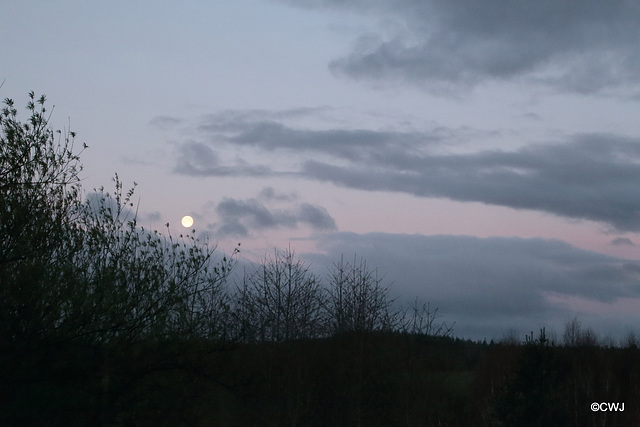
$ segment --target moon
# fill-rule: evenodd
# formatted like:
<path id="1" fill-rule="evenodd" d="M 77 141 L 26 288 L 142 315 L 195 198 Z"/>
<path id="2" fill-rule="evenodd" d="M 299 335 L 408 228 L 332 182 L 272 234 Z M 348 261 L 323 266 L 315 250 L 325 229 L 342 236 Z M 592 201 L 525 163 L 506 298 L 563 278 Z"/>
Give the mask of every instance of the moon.
<path id="1" fill-rule="evenodd" d="M 194 222 L 193 218 L 191 216 L 187 215 L 181 219 L 181 223 L 183 227 L 188 228 L 192 226 Z"/>

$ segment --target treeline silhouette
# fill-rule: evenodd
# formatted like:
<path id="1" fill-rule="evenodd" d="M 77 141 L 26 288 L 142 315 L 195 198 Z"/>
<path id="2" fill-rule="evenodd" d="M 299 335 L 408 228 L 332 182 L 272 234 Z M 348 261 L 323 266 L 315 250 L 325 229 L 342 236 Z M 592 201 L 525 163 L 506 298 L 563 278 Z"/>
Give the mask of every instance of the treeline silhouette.
<path id="1" fill-rule="evenodd" d="M 116 174 L 113 195 L 100 188 L 85 197 L 80 182 L 81 163 L 74 147 L 75 133 L 50 129 L 44 98 L 29 94 L 27 121 L 21 122 L 12 101 L 7 99 L 0 120 L 0 425 L 17 426 L 253 426 L 470 426 L 626 426 L 639 424 L 640 352 L 632 334 L 621 346 L 606 345 L 575 319 L 566 325 L 562 345 L 548 338 L 544 328 L 521 339 L 512 335 L 499 343 L 474 342 L 453 337 L 453 325 L 444 322 L 429 304 L 416 299 L 410 307 L 400 307 L 391 296 L 383 275 L 359 258 L 336 260 L 325 276 L 318 276 L 290 250 L 278 250 L 231 280 L 238 248 L 229 256 L 217 256 L 215 248 L 197 239 L 194 232 L 176 237 L 138 226 L 132 190 L 125 191 Z M 591 402 L 625 402 L 624 412 L 591 411 Z"/>

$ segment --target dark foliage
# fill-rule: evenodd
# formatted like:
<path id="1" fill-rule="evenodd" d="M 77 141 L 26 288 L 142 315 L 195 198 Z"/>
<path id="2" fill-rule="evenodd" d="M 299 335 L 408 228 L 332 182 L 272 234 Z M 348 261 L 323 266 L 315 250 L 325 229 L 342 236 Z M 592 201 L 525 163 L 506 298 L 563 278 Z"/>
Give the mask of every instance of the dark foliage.
<path id="1" fill-rule="evenodd" d="M 399 426 L 622 426 L 637 425 L 640 412 L 633 403 L 640 398 L 640 350 L 632 348 L 583 348 L 489 345 L 456 339 L 397 333 L 372 332 L 337 335 L 331 338 L 285 342 L 223 345 L 209 342 L 190 341 L 140 344 L 125 351 L 121 348 L 112 354 L 103 346 L 71 347 L 52 353 L 43 353 L 24 363 L 39 369 L 2 385 L 0 406 L 3 425 L 88 425 L 185 426 L 324 426 L 328 425 Z M 625 402 L 625 412 L 591 412 L 591 402 Z M 109 373 L 105 372 L 104 359 L 111 359 Z"/>

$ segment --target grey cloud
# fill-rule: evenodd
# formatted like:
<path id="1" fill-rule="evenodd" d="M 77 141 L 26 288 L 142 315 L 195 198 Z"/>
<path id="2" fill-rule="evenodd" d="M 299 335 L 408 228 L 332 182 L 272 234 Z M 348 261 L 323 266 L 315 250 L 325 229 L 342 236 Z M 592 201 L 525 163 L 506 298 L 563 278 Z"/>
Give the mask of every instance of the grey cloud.
<path id="1" fill-rule="evenodd" d="M 158 222 L 162 220 L 162 214 L 158 211 L 152 211 L 154 212 L 150 212 L 138 215 L 138 220 L 139 222 L 143 221 Z"/>
<path id="2" fill-rule="evenodd" d="M 308 224 L 314 228 L 320 230 L 336 230 L 336 225 L 334 219 L 331 217 L 326 209 L 320 206 L 314 205 L 307 203 L 302 203 L 297 211 L 297 217 L 300 222 Z"/>
<path id="3" fill-rule="evenodd" d="M 419 155 L 398 151 L 393 152 L 382 150 L 370 153 L 369 162 L 342 166 L 316 161 L 307 161 L 303 166 L 302 175 L 349 187 L 367 190 L 398 191 L 425 197 L 443 197 L 461 201 L 474 201 L 520 209 L 540 210 L 562 216 L 602 222 L 618 230 L 640 231 L 640 157 L 640 143 L 635 140 L 606 135 L 579 135 L 565 143 L 525 147 L 516 152 L 490 151 L 469 154 L 439 155 Z"/>
<path id="4" fill-rule="evenodd" d="M 570 91 L 591 93 L 628 84 L 637 85 L 640 81 L 637 71 L 640 61 L 640 52 L 637 48 L 637 42 L 640 38 L 640 8 L 636 2 L 627 0 L 571 2 L 548 0 L 515 2 L 506 0 L 479 2 L 471 0 L 403 0 L 391 2 L 377 1 L 326 1 L 288 2 L 299 6 L 333 8 L 367 12 L 382 19 L 395 19 L 408 29 L 403 33 L 385 34 L 369 34 L 362 36 L 350 53 L 333 61 L 329 67 L 335 72 L 358 78 L 383 79 L 400 79 L 420 84 L 435 85 L 473 85 L 486 79 L 505 80 L 526 77 Z"/>
<path id="5" fill-rule="evenodd" d="M 136 216 L 135 212 L 128 206 L 120 206 L 120 212 L 118 212 L 119 207 L 118 202 L 113 196 L 105 192 L 94 192 L 87 193 L 85 204 L 82 208 L 87 212 L 98 215 L 100 217 L 109 218 L 107 217 L 118 218 L 124 222 L 134 219 Z"/>
<path id="6" fill-rule="evenodd" d="M 184 144 L 179 147 L 179 155 L 175 171 L 180 173 L 199 174 L 205 174 L 213 172 L 218 164 L 219 160 L 217 154 L 207 145 L 200 143 L 191 141 Z"/>
<path id="7" fill-rule="evenodd" d="M 178 157 L 173 171 L 181 174 L 200 176 L 227 176 L 231 175 L 256 176 L 287 174 L 287 172 L 277 172 L 265 165 L 251 164 L 242 159 L 236 159 L 233 164 L 226 162 L 223 166 L 219 154 L 212 149 L 211 145 L 230 147 L 250 147 L 268 151 L 286 150 L 296 152 L 304 150 L 355 161 L 366 161 L 371 148 L 385 147 L 389 150 L 401 149 L 407 151 L 418 148 L 422 150 L 446 139 L 452 139 L 452 134 L 446 129 L 439 127 L 427 132 L 378 131 L 365 129 L 336 129 L 314 130 L 296 128 L 276 121 L 316 114 L 327 108 L 323 107 L 317 108 L 303 108 L 280 111 L 250 110 L 229 110 L 209 115 L 203 119 L 197 130 L 204 141 L 188 141 L 178 146 Z"/>
<path id="8" fill-rule="evenodd" d="M 118 202 L 110 193 L 94 192 L 87 193 L 85 205 L 83 207 L 85 211 L 103 218 L 117 218 L 123 223 L 127 223 L 135 218 L 138 227 L 149 228 L 149 223 L 159 223 L 163 218 L 161 213 L 157 211 L 143 213 L 137 212 L 137 206 L 135 210 L 130 205 L 121 205 L 119 214 L 118 211 Z M 141 228 L 138 232 L 145 233 Z"/>
<path id="9" fill-rule="evenodd" d="M 260 122 L 253 125 L 239 134 L 230 138 L 231 142 L 239 144 L 258 145 L 267 149 L 288 148 L 338 152 L 346 157 L 356 157 L 363 148 L 384 144 L 393 141 L 395 145 L 404 142 L 413 142 L 424 139 L 424 135 L 405 133 L 364 130 L 344 130 L 340 129 L 324 130 L 297 130 L 278 123 Z"/>
<path id="10" fill-rule="evenodd" d="M 297 195 L 295 193 L 291 193 L 287 194 L 278 192 L 272 187 L 265 187 L 259 192 L 258 198 L 269 201 L 273 200 L 278 201 L 292 201 L 297 199 Z"/>
<path id="11" fill-rule="evenodd" d="M 249 237 L 249 230 L 244 226 L 235 220 L 229 220 L 229 222 L 224 223 L 219 226 L 215 224 L 211 226 L 216 230 L 216 234 L 222 236 L 223 236 Z"/>
<path id="12" fill-rule="evenodd" d="M 251 113 L 252 120 L 233 119 L 216 121 L 209 116 L 206 129 L 201 129 L 204 138 L 225 147 L 240 145 L 254 149 L 256 153 L 280 155 L 285 150 L 292 170 L 274 170 L 264 164 L 249 164 L 241 160 L 223 165 L 208 143 L 189 142 L 181 146 L 176 171 L 186 174 L 208 176 L 297 176 L 362 190 L 402 192 L 422 197 L 442 197 L 460 201 L 472 201 L 520 209 L 538 210 L 565 217 L 600 222 L 617 231 L 640 231 L 640 145 L 640 140 L 607 134 L 577 134 L 553 143 L 526 146 L 516 151 L 486 151 L 460 154 L 444 153 L 443 148 L 466 138 L 473 132 L 439 128 L 418 132 L 331 129 L 327 130 L 310 130 L 262 120 L 268 113 Z M 242 114 L 229 113 L 233 118 Z"/>
<path id="13" fill-rule="evenodd" d="M 275 227 L 280 225 L 285 226 L 291 226 L 295 221 L 290 215 L 275 215 L 270 211 L 261 203 L 254 199 L 242 200 L 238 200 L 231 198 L 226 198 L 219 203 L 216 209 L 217 213 L 224 220 L 246 219 L 250 225 L 259 228 L 268 228 Z"/>
<path id="14" fill-rule="evenodd" d="M 346 129 L 333 129 L 321 130 L 299 129 L 274 121 L 265 119 L 266 114 L 258 116 L 251 114 L 252 119 L 248 120 L 239 113 L 227 117 L 225 113 L 207 117 L 206 123 L 200 126 L 199 130 L 216 142 L 225 142 L 235 145 L 257 147 L 268 151 L 279 150 L 306 150 L 329 154 L 353 160 L 366 158 L 369 149 L 383 146 L 406 150 L 419 145 L 423 147 L 439 143 L 446 137 L 452 137 L 441 128 L 434 129 L 430 132 L 411 132 L 359 129 L 352 130 Z"/>
<path id="15" fill-rule="evenodd" d="M 281 110 L 249 109 L 237 110 L 226 110 L 211 114 L 205 117 L 203 122 L 199 127 L 200 130 L 205 132 L 225 130 L 233 130 L 242 129 L 248 124 L 259 122 L 275 122 L 288 119 L 304 118 L 309 116 L 316 117 L 323 112 L 332 110 L 326 106 L 319 106 L 317 107 L 303 107 Z"/>
<path id="16" fill-rule="evenodd" d="M 528 113 L 523 114 L 518 118 L 529 119 L 527 120 L 537 121 L 541 121 L 542 119 L 542 117 L 538 114 L 530 112 Z"/>
<path id="17" fill-rule="evenodd" d="M 178 157 L 174 168 L 174 172 L 185 175 L 202 176 L 230 176 L 234 175 L 249 176 L 261 176 L 268 175 L 272 173 L 271 169 L 267 166 L 261 165 L 252 165 L 240 160 L 233 166 L 221 165 L 219 157 L 213 149 L 207 145 L 200 142 L 191 141 L 183 144 L 178 147 Z"/>
<path id="18" fill-rule="evenodd" d="M 253 198 L 244 200 L 225 198 L 216 206 L 215 210 L 221 221 L 211 227 L 216 229 L 218 234 L 229 235 L 248 236 L 250 229 L 261 230 L 279 228 L 295 228 L 299 225 L 306 225 L 317 231 L 331 231 L 336 229 L 335 222 L 326 209 L 320 206 L 304 203 L 296 207 L 288 209 L 271 209 L 258 200 Z"/>
<path id="19" fill-rule="evenodd" d="M 564 242 L 553 240 L 513 238 L 480 238 L 468 236 L 429 236 L 419 235 L 334 233 L 318 236 L 316 241 L 323 254 L 304 254 L 320 272 L 343 254 L 347 256 L 357 255 L 366 259 L 370 265 L 378 267 L 392 285 L 392 295 L 406 302 L 418 296 L 438 307 L 447 320 L 456 322 L 456 333 L 462 336 L 483 337 L 498 337 L 510 327 L 516 327 L 526 332 L 537 327 L 550 326 L 560 331 L 563 322 L 577 314 L 590 321 L 588 326 L 605 328 L 610 320 L 605 314 L 577 313 L 557 302 L 557 297 L 577 298 L 605 305 L 629 298 L 640 298 L 639 263 L 579 249 Z M 640 316 L 632 316 L 636 327 L 640 327 Z"/>
<path id="20" fill-rule="evenodd" d="M 150 120 L 149 124 L 160 129 L 168 129 L 173 128 L 179 124 L 183 122 L 183 119 L 178 118 L 169 116 L 156 116 Z"/>
<path id="21" fill-rule="evenodd" d="M 616 237 L 618 238 L 614 238 L 611 242 L 612 245 L 617 246 L 635 246 L 635 245 L 631 239 L 623 237 Z"/>

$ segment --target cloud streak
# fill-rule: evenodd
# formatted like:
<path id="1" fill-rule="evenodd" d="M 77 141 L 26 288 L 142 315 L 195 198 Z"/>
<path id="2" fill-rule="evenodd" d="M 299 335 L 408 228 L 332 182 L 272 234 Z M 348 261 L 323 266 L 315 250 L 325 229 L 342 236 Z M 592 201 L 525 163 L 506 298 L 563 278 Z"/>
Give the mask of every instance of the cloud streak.
<path id="1" fill-rule="evenodd" d="M 263 165 L 258 165 L 250 164 L 240 158 L 230 165 L 222 163 L 217 153 L 208 145 L 200 142 L 190 141 L 179 145 L 178 150 L 177 159 L 174 168 L 174 172 L 185 175 L 202 176 L 217 176 L 221 177 L 232 176 L 263 176 L 275 174 L 270 167 Z"/>
<path id="2" fill-rule="evenodd" d="M 467 154 L 417 156 L 402 152 L 378 152 L 369 156 L 376 162 L 367 164 L 363 163 L 341 166 L 310 160 L 303 165 L 301 174 L 314 179 L 332 182 L 342 186 L 367 190 L 399 191 L 423 197 L 443 197 L 460 201 L 472 201 L 515 208 L 543 211 L 566 217 L 602 222 L 620 231 L 640 231 L 640 157 L 640 143 L 635 140 L 608 135 L 575 135 L 569 142 L 550 145 L 529 146 L 514 152 L 489 151 Z"/>
<path id="3" fill-rule="evenodd" d="M 422 149 L 432 146 L 436 146 L 445 140 L 451 141 L 453 133 L 442 127 L 436 127 L 428 132 L 410 131 L 328 128 L 330 129 L 309 129 L 286 124 L 287 119 L 301 115 L 311 115 L 319 109 L 306 108 L 283 112 L 258 110 L 238 111 L 225 111 L 207 116 L 196 129 L 212 143 L 226 143 L 238 148 L 245 147 L 258 148 L 265 151 L 286 150 L 298 152 L 305 151 L 325 154 L 349 160 L 365 160 L 370 149 L 407 150 L 418 147 Z"/>
<path id="4" fill-rule="evenodd" d="M 554 142 L 525 146 L 516 150 L 489 150 L 457 153 L 450 150 L 459 146 L 459 131 L 438 127 L 428 131 L 405 131 L 358 129 L 310 129 L 267 120 L 262 116 L 253 115 L 252 120 L 222 119 L 222 115 L 212 115 L 199 128 L 203 142 L 187 142 L 180 146 L 175 169 L 178 173 L 200 176 L 291 176 L 332 183 L 336 185 L 360 190 L 400 192 L 422 197 L 446 198 L 458 201 L 469 201 L 520 209 L 541 211 L 568 218 L 595 221 L 617 231 L 640 231 L 640 147 L 640 140 L 609 134 L 590 133 L 570 135 Z M 214 145 L 220 149 L 249 150 L 248 159 L 256 159 L 253 163 L 241 158 L 224 163 L 212 149 Z"/>

